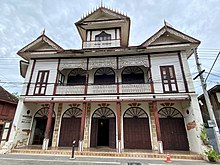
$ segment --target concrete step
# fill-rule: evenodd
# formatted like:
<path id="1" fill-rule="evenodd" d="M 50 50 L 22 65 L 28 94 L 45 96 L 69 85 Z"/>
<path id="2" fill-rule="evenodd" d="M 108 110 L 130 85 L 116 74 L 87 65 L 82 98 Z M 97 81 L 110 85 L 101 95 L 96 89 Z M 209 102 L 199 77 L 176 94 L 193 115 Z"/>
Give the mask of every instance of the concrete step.
<path id="1" fill-rule="evenodd" d="M 75 151 L 76 158 L 77 157 L 116 157 L 134 158 L 153 159 L 157 159 L 166 160 L 166 154 L 150 153 L 132 152 L 124 152 L 120 153 L 116 152 L 104 152 L 98 151 L 100 152 L 90 151 L 82 151 L 84 152 Z M 39 154 L 43 155 L 47 154 L 56 155 L 62 155 L 71 156 L 72 153 L 71 150 L 50 150 L 32 149 L 14 149 L 10 152 L 12 153 L 23 154 Z M 170 155 L 171 159 L 175 159 L 180 160 L 178 159 L 187 160 L 203 160 L 203 158 L 201 155 L 195 154 L 191 154 L 171 153 Z"/>

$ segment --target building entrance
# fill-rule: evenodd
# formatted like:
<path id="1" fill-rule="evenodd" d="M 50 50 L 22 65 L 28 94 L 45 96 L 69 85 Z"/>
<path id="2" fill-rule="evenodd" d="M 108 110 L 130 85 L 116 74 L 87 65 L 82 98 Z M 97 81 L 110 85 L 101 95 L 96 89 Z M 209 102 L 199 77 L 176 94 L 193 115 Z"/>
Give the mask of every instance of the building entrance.
<path id="1" fill-rule="evenodd" d="M 100 146 L 109 146 L 109 119 L 98 119 L 98 140 L 97 145 Z"/>
<path id="2" fill-rule="evenodd" d="M 93 113 L 92 120 L 91 128 L 90 145 L 91 147 L 104 146 L 110 147 L 111 148 L 115 148 L 116 146 L 116 121 L 114 112 L 109 108 L 105 107 L 102 107 L 98 109 Z"/>

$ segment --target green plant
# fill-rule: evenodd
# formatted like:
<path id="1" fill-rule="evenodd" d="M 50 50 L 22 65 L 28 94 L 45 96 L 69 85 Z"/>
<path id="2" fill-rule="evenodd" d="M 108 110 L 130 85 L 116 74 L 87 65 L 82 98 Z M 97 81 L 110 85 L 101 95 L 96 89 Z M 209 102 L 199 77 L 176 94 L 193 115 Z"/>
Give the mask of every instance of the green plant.
<path id="1" fill-rule="evenodd" d="M 200 137 L 200 138 L 203 142 L 204 145 L 208 145 L 209 143 L 206 132 L 206 128 L 203 126 L 201 130 Z"/>
<path id="2" fill-rule="evenodd" d="M 211 149 L 207 151 L 205 151 L 205 155 L 207 156 L 209 161 L 212 162 L 216 162 L 219 158 L 220 160 L 220 156 L 215 150 Z"/>

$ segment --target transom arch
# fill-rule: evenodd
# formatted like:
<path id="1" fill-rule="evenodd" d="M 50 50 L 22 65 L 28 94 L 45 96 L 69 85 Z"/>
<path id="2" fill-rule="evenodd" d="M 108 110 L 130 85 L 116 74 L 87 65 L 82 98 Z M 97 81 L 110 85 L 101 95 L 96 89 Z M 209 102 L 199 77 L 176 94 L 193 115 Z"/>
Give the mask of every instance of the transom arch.
<path id="1" fill-rule="evenodd" d="M 34 117 L 38 117 L 47 118 L 49 109 L 49 107 L 44 107 L 40 109 L 35 113 Z M 53 110 L 53 113 L 52 117 L 55 117 L 55 113 Z"/>
<path id="2" fill-rule="evenodd" d="M 97 109 L 96 109 L 93 114 L 92 117 L 93 118 L 104 118 L 102 119 L 109 118 L 115 118 L 116 117 L 115 114 L 110 108 L 106 107 L 101 107 Z"/>
<path id="3" fill-rule="evenodd" d="M 115 73 L 113 69 L 109 67 L 104 67 L 97 69 L 95 73 L 95 75 L 115 75 Z"/>
<path id="4" fill-rule="evenodd" d="M 80 108 L 74 107 L 70 107 L 72 108 L 67 109 L 63 114 L 62 118 L 81 118 L 82 116 L 82 110 Z"/>
<path id="5" fill-rule="evenodd" d="M 127 109 L 124 113 L 123 117 L 126 118 L 148 118 L 148 115 L 147 114 L 142 108 L 138 107 L 131 107 Z"/>
<path id="6" fill-rule="evenodd" d="M 158 112 L 158 117 L 161 118 L 183 118 L 183 116 L 181 112 L 175 108 L 173 107 L 165 107 L 161 108 Z"/>
<path id="7" fill-rule="evenodd" d="M 81 68 L 76 68 L 72 70 L 71 70 L 68 75 L 68 77 L 71 76 L 78 76 L 76 75 L 85 76 L 86 75 L 86 71 Z"/>

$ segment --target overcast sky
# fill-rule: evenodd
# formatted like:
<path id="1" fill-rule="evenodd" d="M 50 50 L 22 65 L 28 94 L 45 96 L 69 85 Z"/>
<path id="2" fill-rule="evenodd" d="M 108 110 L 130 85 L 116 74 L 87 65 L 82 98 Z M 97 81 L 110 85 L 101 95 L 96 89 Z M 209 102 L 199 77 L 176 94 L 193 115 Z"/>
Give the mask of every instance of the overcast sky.
<path id="1" fill-rule="evenodd" d="M 100 5 L 100 0 L 0 0 L 0 59 L 0 84 L 6 89 L 11 92 L 16 92 L 20 93 L 23 80 L 19 72 L 19 58 L 16 53 L 19 50 L 37 38 L 45 28 L 46 35 L 58 44 L 65 49 L 81 49 L 81 40 L 74 23 L 78 21 L 85 14 Z M 127 0 L 102 0 L 105 5 L 127 14 L 131 19 L 130 46 L 139 45 L 155 33 L 162 27 L 165 20 L 175 28 L 201 41 L 202 42 L 198 49 L 202 64 L 202 68 L 206 71 L 205 77 L 220 49 L 220 0 L 141 0 L 137 1 Z M 208 89 L 220 82 L 220 63 L 218 59 L 207 81 Z M 194 77 L 197 73 L 194 58 L 189 59 L 191 70 Z M 196 83 L 195 86 L 197 92 L 200 93 L 201 89 L 200 84 Z"/>

